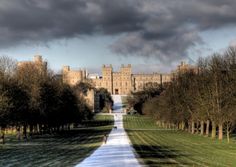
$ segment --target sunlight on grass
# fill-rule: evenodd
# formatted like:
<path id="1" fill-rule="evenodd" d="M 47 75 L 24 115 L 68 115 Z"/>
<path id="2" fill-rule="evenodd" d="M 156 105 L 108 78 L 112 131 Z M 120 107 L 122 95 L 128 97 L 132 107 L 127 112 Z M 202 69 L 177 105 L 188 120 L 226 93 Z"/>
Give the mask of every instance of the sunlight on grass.
<path id="1" fill-rule="evenodd" d="M 78 129 L 74 129 L 70 131 L 61 134 L 44 137 L 43 136 L 27 141 L 17 141 L 15 136 L 7 136 L 8 140 L 10 138 L 5 145 L 0 145 L 0 166 L 22 166 L 26 167 L 49 166 L 73 166 L 77 164 L 92 153 L 92 152 L 102 144 L 103 134 L 105 133 L 109 133 L 113 126 L 113 116 L 99 116 L 101 115 L 95 117 L 95 120 L 90 122 L 96 122 L 96 124 L 100 123 L 102 125 L 97 127 L 96 126 L 88 127 L 88 129 L 84 128 Z"/>
<path id="2" fill-rule="evenodd" d="M 124 117 L 124 125 L 131 141 L 136 151 L 140 157 L 147 165 L 152 166 L 179 166 L 183 165 L 190 166 L 218 166 L 222 167 L 227 166 L 236 166 L 236 140 L 232 141 L 229 145 L 225 139 L 221 142 L 217 140 L 213 140 L 207 137 L 203 137 L 198 135 L 193 135 L 186 132 L 174 130 L 170 130 L 160 129 L 155 131 L 151 131 L 147 129 L 159 128 L 155 124 L 154 120 L 150 118 L 142 116 L 130 116 L 128 115 Z M 134 130 L 142 128 L 144 130 Z"/>

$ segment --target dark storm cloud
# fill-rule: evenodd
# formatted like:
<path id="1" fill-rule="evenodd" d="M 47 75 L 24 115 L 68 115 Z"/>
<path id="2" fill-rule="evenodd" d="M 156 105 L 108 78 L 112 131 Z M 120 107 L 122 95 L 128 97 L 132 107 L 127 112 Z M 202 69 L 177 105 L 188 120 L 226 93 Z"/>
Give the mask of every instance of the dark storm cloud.
<path id="1" fill-rule="evenodd" d="M 120 35 L 119 39 L 110 46 L 111 50 L 121 55 L 146 56 L 152 56 L 156 57 L 163 62 L 168 62 L 185 57 L 188 49 L 202 43 L 199 33 L 206 30 L 219 29 L 228 26 L 235 26 L 236 22 L 236 0 L 230 0 L 158 0 L 78 0 L 1 0 L 0 5 L 0 47 L 2 48 L 17 45 L 23 43 L 30 43 L 37 42 L 41 43 L 48 42 L 59 39 L 95 35 Z"/>

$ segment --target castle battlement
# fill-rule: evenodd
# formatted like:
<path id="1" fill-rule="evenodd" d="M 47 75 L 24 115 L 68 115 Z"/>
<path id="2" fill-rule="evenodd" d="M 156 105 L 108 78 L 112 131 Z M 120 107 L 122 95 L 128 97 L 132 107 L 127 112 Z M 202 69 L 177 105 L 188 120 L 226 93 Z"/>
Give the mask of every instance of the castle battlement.
<path id="1" fill-rule="evenodd" d="M 103 64 L 103 66 L 101 67 L 106 68 L 112 68 L 112 64 L 108 65 Z"/>
<path id="2" fill-rule="evenodd" d="M 42 56 L 40 55 L 35 55 L 33 59 L 33 61 L 23 61 L 17 62 L 17 66 L 18 68 L 22 68 L 28 65 L 32 65 L 42 72 L 45 72 L 47 69 L 47 61 L 43 60 Z"/>
<path id="3" fill-rule="evenodd" d="M 170 74 L 153 73 L 151 74 L 132 74 L 132 68 L 131 64 L 125 65 L 122 64 L 119 71 L 113 71 L 112 65 L 111 64 L 109 65 L 103 65 L 102 68 L 102 75 L 101 77 L 95 76 L 91 77 L 90 75 L 84 77 L 82 73 L 83 70 L 76 71 L 72 71 L 68 66 L 64 66 L 63 69 L 63 81 L 71 85 L 75 85 L 77 83 L 87 79 L 90 79 L 93 84 L 96 88 L 105 88 L 112 94 L 129 94 L 133 91 L 139 91 L 144 89 L 148 84 L 152 83 L 156 85 L 160 85 L 164 83 L 165 82 L 170 82 L 172 78 Z"/>

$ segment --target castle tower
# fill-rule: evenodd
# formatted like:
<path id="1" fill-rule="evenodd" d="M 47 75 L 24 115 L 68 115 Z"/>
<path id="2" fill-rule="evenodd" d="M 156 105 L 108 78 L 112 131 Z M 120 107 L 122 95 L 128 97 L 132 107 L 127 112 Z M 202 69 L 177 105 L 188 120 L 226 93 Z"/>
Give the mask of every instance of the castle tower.
<path id="1" fill-rule="evenodd" d="M 121 75 L 121 79 L 120 94 L 129 94 L 131 92 L 132 88 L 131 75 L 132 73 L 131 64 L 129 64 L 126 66 L 122 65 L 120 71 Z"/>
<path id="2" fill-rule="evenodd" d="M 69 72 L 70 70 L 70 66 L 63 66 L 63 73 Z"/>
<path id="3" fill-rule="evenodd" d="M 35 55 L 33 61 L 35 64 L 35 65 L 39 67 L 39 69 L 42 73 L 46 73 L 47 69 L 47 61 L 43 61 L 43 59 L 41 55 Z"/>
<path id="4" fill-rule="evenodd" d="M 84 69 L 82 71 L 82 78 L 85 79 L 87 78 L 87 71 L 88 70 Z"/>
<path id="5" fill-rule="evenodd" d="M 35 55 L 33 60 L 35 63 L 42 64 L 43 63 L 42 56 L 40 55 Z"/>
<path id="6" fill-rule="evenodd" d="M 68 74 L 70 70 L 70 66 L 63 66 L 62 73 L 62 77 L 63 83 L 68 83 Z"/>
<path id="7" fill-rule="evenodd" d="M 106 66 L 107 65 L 103 65 L 102 70 L 102 74 L 103 78 L 102 87 L 106 88 L 112 95 L 113 93 L 113 70 L 112 65 Z"/>
<path id="8" fill-rule="evenodd" d="M 63 82 L 68 84 L 70 85 L 74 85 L 78 83 L 79 82 L 83 81 L 86 78 L 82 78 L 84 77 L 83 74 L 83 70 L 79 69 L 81 70 L 76 70 L 70 69 L 70 66 L 63 66 L 62 73 L 63 78 Z"/>

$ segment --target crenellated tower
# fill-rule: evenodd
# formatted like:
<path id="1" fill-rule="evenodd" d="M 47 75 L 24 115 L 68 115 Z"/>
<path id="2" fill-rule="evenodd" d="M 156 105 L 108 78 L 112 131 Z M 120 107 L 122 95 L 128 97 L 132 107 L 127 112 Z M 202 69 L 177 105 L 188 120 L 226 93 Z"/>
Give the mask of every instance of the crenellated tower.
<path id="1" fill-rule="evenodd" d="M 132 88 L 132 81 L 131 83 L 132 79 L 131 77 L 132 75 L 131 64 L 126 65 L 128 66 L 122 65 L 120 71 L 121 83 L 120 94 L 129 94 Z"/>
<path id="2" fill-rule="evenodd" d="M 106 66 L 107 65 L 103 65 L 102 70 L 102 77 L 103 75 L 102 80 L 103 80 L 102 84 L 102 87 L 106 88 L 107 90 L 113 94 L 113 69 L 112 65 Z"/>

